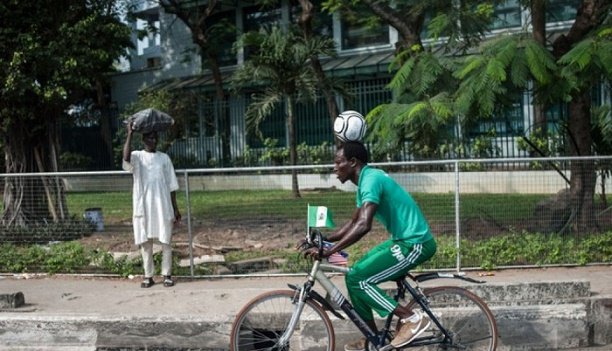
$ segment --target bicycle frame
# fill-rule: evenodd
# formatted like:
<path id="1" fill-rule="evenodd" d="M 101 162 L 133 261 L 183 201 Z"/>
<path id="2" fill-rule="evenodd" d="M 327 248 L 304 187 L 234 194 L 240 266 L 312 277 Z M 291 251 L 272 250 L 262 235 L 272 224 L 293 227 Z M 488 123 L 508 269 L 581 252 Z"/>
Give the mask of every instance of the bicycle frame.
<path id="1" fill-rule="evenodd" d="M 304 289 L 301 291 L 308 290 L 309 295 L 318 295 L 318 293 L 310 289 L 314 286 L 315 281 L 319 283 L 329 295 L 334 303 L 336 303 L 340 308 L 362 333 L 372 345 L 381 345 L 385 340 L 379 340 L 379 336 L 383 336 L 387 333 L 376 334 L 359 315 L 358 315 L 349 301 L 324 272 L 331 272 L 346 273 L 350 270 L 345 267 L 322 263 L 320 260 L 316 260 L 313 265 Z M 324 307 L 328 309 L 334 308 L 324 303 Z M 321 298 L 311 296 L 316 300 L 320 302 Z"/>
<path id="2" fill-rule="evenodd" d="M 312 289 L 317 281 L 331 298 L 339 307 L 375 348 L 380 351 L 385 351 L 394 348 L 390 345 L 385 345 L 387 340 L 390 336 L 390 332 L 393 315 L 389 314 L 385 321 L 383 328 L 376 334 L 363 319 L 358 315 L 349 301 L 325 273 L 326 272 L 348 273 L 349 268 L 323 263 L 319 260 L 315 260 L 306 282 L 302 288 L 290 285 L 299 294 L 296 296 L 297 304 L 289 325 L 285 333 L 281 338 L 281 344 L 289 340 L 298 321 L 306 299 L 311 298 L 318 302 L 327 310 L 336 315 L 339 319 L 344 319 L 320 294 Z M 393 299 L 397 301 L 405 297 L 407 291 L 414 300 L 438 327 L 442 334 L 438 336 L 428 336 L 417 338 L 411 342 L 409 346 L 418 346 L 449 343 L 452 339 L 451 335 L 429 308 L 428 303 L 418 287 L 411 286 L 404 278 L 397 281 L 397 289 Z M 472 279 L 453 274 L 434 273 L 416 276 L 408 275 L 415 283 L 422 281 L 440 278 L 454 278 L 479 283 L 483 283 Z"/>

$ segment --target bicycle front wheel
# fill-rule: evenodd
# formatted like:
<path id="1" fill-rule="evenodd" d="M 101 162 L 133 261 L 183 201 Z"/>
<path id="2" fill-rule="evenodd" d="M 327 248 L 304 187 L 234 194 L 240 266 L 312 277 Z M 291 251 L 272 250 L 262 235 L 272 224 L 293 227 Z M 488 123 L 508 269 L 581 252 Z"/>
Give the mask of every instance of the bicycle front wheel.
<path id="1" fill-rule="evenodd" d="M 317 303 L 311 300 L 307 300 L 288 342 L 281 344 L 280 338 L 286 333 L 293 314 L 298 306 L 294 301 L 295 291 L 289 290 L 276 290 L 257 296 L 244 306 L 238 314 L 233 324 L 230 336 L 230 351 L 260 350 L 302 350 L 333 351 L 335 347 L 335 337 L 332 324 L 325 310 Z"/>
<path id="2" fill-rule="evenodd" d="M 429 308 L 449 335 L 444 334 L 438 325 L 432 321 L 431 326 L 416 340 L 412 344 L 416 349 L 425 350 L 446 350 L 495 351 L 497 344 L 498 334 L 495 320 L 493 315 L 484 301 L 476 295 L 465 289 L 460 287 L 447 286 L 424 289 L 424 293 L 429 303 Z M 411 301 L 408 305 L 415 310 L 419 310 L 425 314 L 418 303 Z"/>

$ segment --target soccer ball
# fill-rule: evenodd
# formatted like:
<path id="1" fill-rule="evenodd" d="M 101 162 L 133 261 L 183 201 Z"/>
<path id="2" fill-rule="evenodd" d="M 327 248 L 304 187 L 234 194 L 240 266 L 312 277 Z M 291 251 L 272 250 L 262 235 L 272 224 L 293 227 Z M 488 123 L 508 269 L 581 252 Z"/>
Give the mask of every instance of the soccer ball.
<path id="1" fill-rule="evenodd" d="M 366 122 L 364 118 L 358 111 L 348 110 L 337 116 L 334 122 L 334 134 L 341 142 L 354 141 L 359 141 L 361 142 L 366 132 L 367 128 Z"/>

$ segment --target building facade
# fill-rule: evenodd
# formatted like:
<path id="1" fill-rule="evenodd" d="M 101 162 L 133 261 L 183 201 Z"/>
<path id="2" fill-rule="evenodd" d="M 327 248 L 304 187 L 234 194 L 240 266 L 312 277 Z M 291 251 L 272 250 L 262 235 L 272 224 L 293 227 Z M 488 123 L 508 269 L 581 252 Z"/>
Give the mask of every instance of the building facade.
<path id="1" fill-rule="evenodd" d="M 157 1 L 139 0 L 134 2 L 139 19 L 131 24 L 135 32 L 148 28 L 156 28 L 147 36 L 139 37 L 134 34 L 135 49 L 130 53 L 131 61 L 124 71 L 112 77 L 112 99 L 120 110 L 137 99 L 139 93 L 159 89 L 185 92 L 195 95 L 194 107 L 178 138 L 167 151 L 184 166 L 197 167 L 229 166 L 218 162 L 224 157 L 220 139 L 222 118 L 218 115 L 219 108 L 215 101 L 211 73 L 193 41 L 190 30 L 174 15 L 165 12 Z M 393 57 L 398 34 L 392 27 L 384 25 L 372 28 L 353 25 L 342 19 L 340 15 L 319 14 L 317 28 L 320 34 L 333 37 L 337 48 L 337 57 L 323 60 L 323 67 L 327 75 L 339 79 L 352 95 L 352 99 L 337 98 L 340 110 L 351 109 L 366 114 L 377 105 L 391 101 L 391 93 L 386 87 L 393 75 L 387 68 Z M 514 108 L 502 115 L 496 116 L 468 131 L 457 131 L 475 137 L 496 130 L 492 142 L 500 156 L 513 157 L 528 155 L 518 145 L 517 138 L 528 133 L 533 121 L 532 95 L 526 91 L 514 104 Z M 242 33 L 265 24 L 283 24 L 294 20 L 296 13 L 289 0 L 284 0 L 280 6 L 263 10 L 252 1 L 226 1 L 215 18 L 229 21 Z M 308 106 L 297 106 L 297 144 L 318 145 L 324 142 L 333 143 L 330 118 L 327 113 L 325 102 L 321 100 Z M 249 136 L 245 126 L 244 113 L 248 104 L 248 96 L 232 96 L 229 92 L 223 110 L 229 113 L 231 135 L 230 150 L 232 159 L 243 157 L 246 151 L 264 147 L 261 141 Z M 518 0 L 509 0 L 495 7 L 495 20 L 491 27 L 492 35 L 504 31 L 522 30 L 529 23 L 528 14 L 519 5 Z M 574 19 L 579 0 L 552 0 L 548 6 L 547 26 L 551 31 L 568 29 Z M 282 110 L 264 121 L 261 128 L 264 136 L 277 141 L 276 146 L 286 146 L 287 132 Z M 244 52 L 232 53 L 230 42 L 222 51 L 222 73 L 228 76 L 244 61 Z M 562 107 L 553 106 L 548 111 L 550 121 L 563 119 L 565 113 Z M 610 101 L 609 91 L 596 91 L 596 99 Z"/>

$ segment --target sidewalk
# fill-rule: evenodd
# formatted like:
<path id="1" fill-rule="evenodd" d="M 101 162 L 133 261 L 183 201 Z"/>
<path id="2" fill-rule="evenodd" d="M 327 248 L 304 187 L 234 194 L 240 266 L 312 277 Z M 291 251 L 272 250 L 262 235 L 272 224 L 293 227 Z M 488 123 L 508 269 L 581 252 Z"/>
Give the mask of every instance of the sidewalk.
<path id="1" fill-rule="evenodd" d="M 103 321 L 113 325 L 113 321 L 143 321 L 159 325 L 177 323 L 184 321 L 198 322 L 202 329 L 212 328 L 221 333 L 230 334 L 228 328 L 237 312 L 248 300 L 264 291 L 276 289 L 285 289 L 288 283 L 301 284 L 305 277 L 230 278 L 193 280 L 178 277 L 175 287 L 167 288 L 160 284 L 161 278 L 157 277 L 157 284 L 148 289 L 140 288 L 140 276 L 135 279 L 103 278 L 72 276 L 30 277 L 26 275 L 0 277 L 0 294 L 24 293 L 25 306 L 15 309 L 0 310 L 0 327 L 19 322 L 56 320 L 87 322 Z M 589 282 L 592 297 L 612 299 L 612 266 L 590 266 L 586 267 L 527 269 L 518 269 L 489 272 L 468 271 L 465 275 L 494 285 L 551 282 Z M 455 280 L 438 280 L 422 285 L 441 284 L 454 284 Z M 342 277 L 333 277 L 338 286 L 344 286 Z M 94 337 L 100 342 L 100 331 Z M 182 333 L 185 327 L 177 327 Z M 15 333 L 14 338 L 21 337 Z M 110 330 L 110 334 L 118 332 Z M 166 335 L 170 341 L 172 336 Z M 53 338 L 50 332 L 48 337 Z"/>

